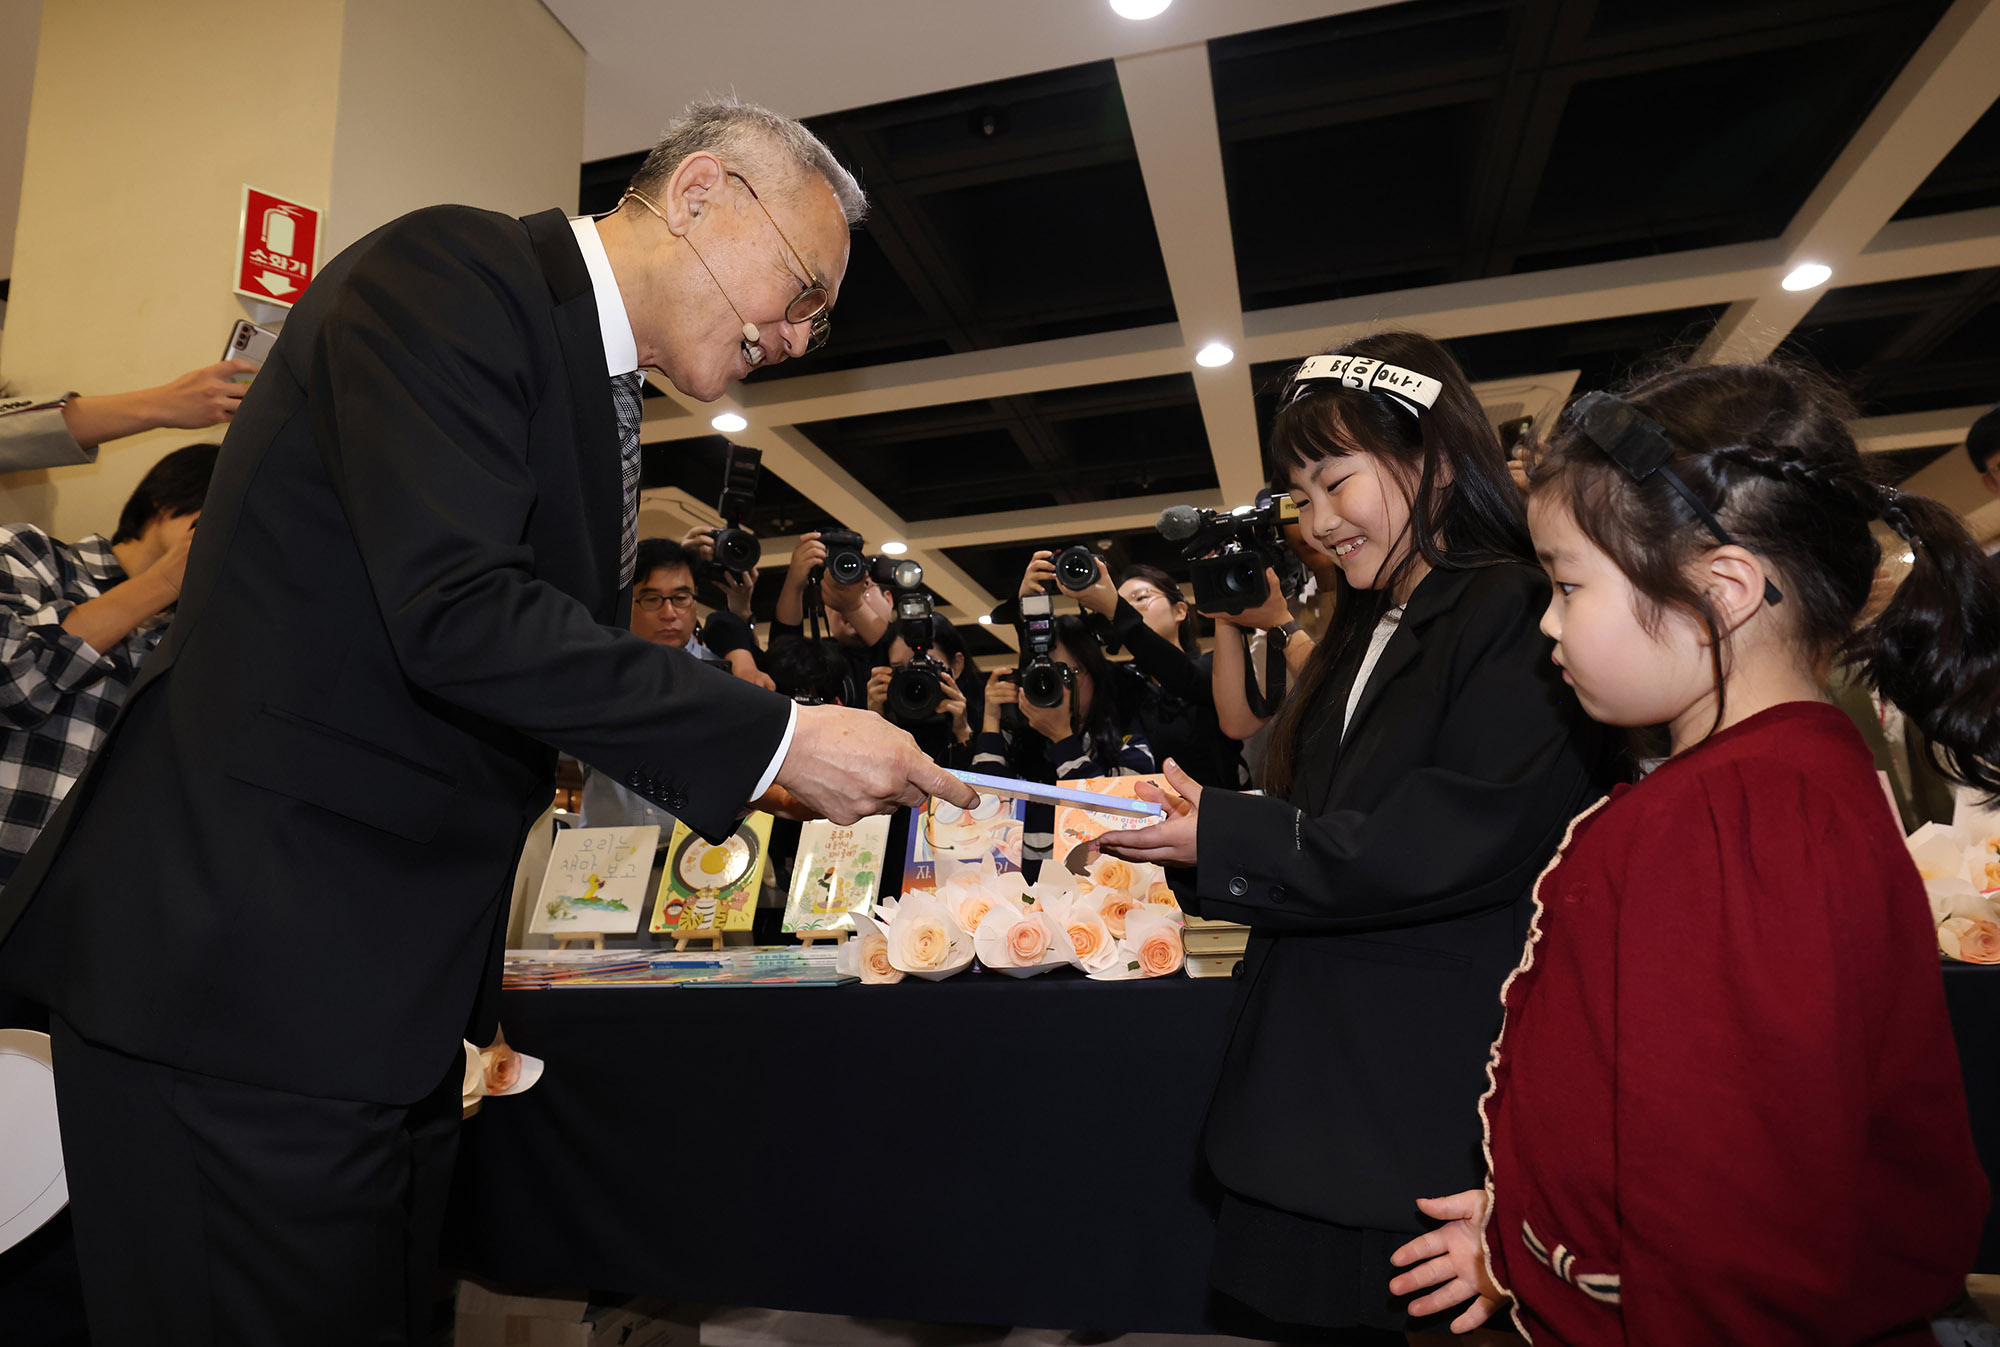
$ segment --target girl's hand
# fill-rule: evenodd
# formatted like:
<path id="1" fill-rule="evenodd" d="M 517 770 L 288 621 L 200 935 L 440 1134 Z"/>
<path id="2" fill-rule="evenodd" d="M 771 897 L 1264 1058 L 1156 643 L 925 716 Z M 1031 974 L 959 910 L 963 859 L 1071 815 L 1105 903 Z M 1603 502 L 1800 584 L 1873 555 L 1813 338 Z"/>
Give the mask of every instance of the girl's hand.
<path id="1" fill-rule="evenodd" d="M 1068 739 L 1073 733 L 1071 715 L 1073 688 L 1065 685 L 1061 700 L 1056 707 L 1041 707 L 1031 704 L 1025 694 L 1017 689 L 1016 693 L 1019 707 L 1031 728 L 1052 744 Z"/>
<path id="2" fill-rule="evenodd" d="M 1425 1287 L 1437 1288 L 1410 1303 L 1409 1313 L 1419 1316 L 1438 1312 L 1470 1300 L 1470 1304 L 1449 1326 L 1453 1333 L 1467 1333 L 1485 1323 L 1506 1301 L 1489 1278 L 1483 1254 L 1482 1237 L 1490 1210 L 1485 1189 L 1476 1189 L 1441 1198 L 1417 1199 L 1417 1205 L 1424 1214 L 1449 1223 L 1406 1244 L 1390 1255 L 1394 1266 L 1413 1268 L 1392 1279 L 1388 1288 L 1399 1297 Z"/>
<path id="3" fill-rule="evenodd" d="M 1165 806 L 1168 811 L 1164 821 L 1139 830 L 1107 832 L 1097 840 L 1099 850 L 1129 861 L 1186 866 L 1197 864 L 1196 843 L 1200 803 L 1204 788 L 1183 772 L 1171 758 L 1162 769 L 1178 797 L 1168 795 L 1150 781 L 1142 782 L 1136 787 L 1139 797 Z"/>
<path id="4" fill-rule="evenodd" d="M 1023 576 L 1018 596 L 1025 597 L 1045 592 L 1045 585 L 1055 585 L 1056 573 L 1053 559 L 1054 553 L 1047 550 L 1038 550 L 1033 555 Z"/>
<path id="5" fill-rule="evenodd" d="M 1233 614 L 1204 612 L 1202 615 L 1218 622 L 1225 622 L 1249 630 L 1266 630 L 1283 626 L 1292 619 L 1292 614 L 1282 592 L 1280 582 L 1274 569 L 1266 567 L 1265 575 L 1268 592 L 1265 602 L 1257 607 Z"/>

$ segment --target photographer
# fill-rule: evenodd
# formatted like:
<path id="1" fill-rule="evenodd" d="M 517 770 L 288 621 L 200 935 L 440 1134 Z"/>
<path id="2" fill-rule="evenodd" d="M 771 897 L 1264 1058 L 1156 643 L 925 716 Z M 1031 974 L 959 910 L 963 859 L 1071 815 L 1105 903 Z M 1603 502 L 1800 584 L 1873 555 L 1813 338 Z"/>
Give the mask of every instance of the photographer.
<path id="1" fill-rule="evenodd" d="M 1048 653 L 1051 661 L 1065 670 L 1060 701 L 1053 707 L 1035 706 L 1020 685 L 1020 670 L 1003 670 L 990 676 L 977 751 L 970 765 L 978 772 L 1052 784 L 1066 779 L 1144 774 L 1156 771 L 1155 756 L 1146 738 L 1129 726 L 1110 695 L 1099 695 L 1112 685 L 1113 669 L 1092 630 L 1080 616 L 1065 615 L 1054 620 L 1054 636 Z M 1030 805 L 1024 836 L 1024 857 L 1047 860 L 1053 843 L 1053 812 L 1045 805 Z"/>
<path id="2" fill-rule="evenodd" d="M 977 697 L 978 687 L 963 682 L 970 666 L 964 642 L 954 625 L 942 617 L 933 615 L 929 653 L 938 666 L 939 698 L 936 713 L 913 722 L 891 714 L 891 684 L 897 673 L 911 665 L 914 651 L 900 634 L 892 637 L 888 649 L 888 663 L 873 668 L 867 687 L 867 707 L 908 729 L 924 751 L 942 765 L 952 767 L 971 766 L 975 717 L 983 717 L 983 706 L 974 709 L 967 694 Z"/>
<path id="3" fill-rule="evenodd" d="M 1267 568 L 1266 577 L 1270 592 L 1265 604 L 1239 613 L 1204 613 L 1217 624 L 1212 663 L 1212 696 L 1220 730 L 1236 741 L 1247 741 L 1260 732 L 1276 713 L 1275 704 L 1259 710 L 1251 706 L 1245 680 L 1247 664 L 1253 671 L 1259 688 L 1268 696 L 1270 689 L 1268 651 L 1272 642 L 1281 642 L 1287 682 L 1297 681 L 1315 646 L 1279 590 L 1276 572 Z"/>
<path id="4" fill-rule="evenodd" d="M 1116 586 L 1102 557 L 1091 556 L 1097 579 L 1085 589 L 1070 591 L 1080 606 L 1109 620 L 1111 644 L 1131 650 L 1132 666 L 1115 670 L 1113 687 L 1128 721 L 1143 732 L 1158 759 L 1173 758 L 1198 781 L 1236 789 L 1249 784 L 1237 741 L 1218 721 L 1216 700 L 1211 691 L 1210 656 L 1198 650 L 1196 625 L 1181 589 L 1164 570 L 1144 564 L 1127 567 Z M 1023 577 L 1021 594 L 1041 592 L 1048 583 L 1060 583 L 1054 552 L 1036 551 Z"/>
<path id="5" fill-rule="evenodd" d="M 697 639 L 716 658 L 725 660 L 737 677 L 768 689 L 775 688 L 772 678 L 762 669 L 762 653 L 752 623 L 752 601 L 756 580 L 755 572 L 724 569 L 713 560 L 717 529 L 698 525 L 683 536 L 680 546 L 697 564 L 693 572 L 697 581 L 709 581 L 724 595 L 724 606 L 713 610 L 697 632 Z"/>
<path id="6" fill-rule="evenodd" d="M 769 640 L 773 655 L 783 643 L 806 639 L 807 591 L 813 575 L 819 576 L 819 598 L 824 606 L 827 635 L 840 646 L 847 666 L 846 688 L 840 702 L 849 706 L 864 706 L 867 686 L 874 667 L 887 661 L 891 608 L 874 579 L 866 576 L 851 583 L 841 583 L 825 571 L 829 548 L 820 532 L 801 534 L 775 607 Z"/>

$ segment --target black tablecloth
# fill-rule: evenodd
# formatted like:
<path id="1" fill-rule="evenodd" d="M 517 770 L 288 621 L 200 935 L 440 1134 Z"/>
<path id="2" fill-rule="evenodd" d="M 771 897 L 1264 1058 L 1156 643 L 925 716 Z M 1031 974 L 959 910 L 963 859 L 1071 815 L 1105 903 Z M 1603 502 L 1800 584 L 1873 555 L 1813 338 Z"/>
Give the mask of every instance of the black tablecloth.
<path id="1" fill-rule="evenodd" d="M 1234 1005 L 1231 982 L 1180 978 L 1101 985 L 1062 972 L 1022 983 L 972 971 L 945 983 L 879 988 L 572 989 L 508 993 L 502 1017 L 511 1043 L 548 1061 L 547 1075 L 526 1095 L 492 1101 L 465 1127 L 445 1248 L 449 1265 L 513 1283 L 565 1285 L 761 1307 L 948 1322 L 1120 1331 L 1257 1331 L 1207 1292 L 1211 1199 L 1194 1144 Z M 1944 975 L 1983 1164 L 2000 1174 L 2000 968 L 1947 967 Z M 1978 1267 L 2000 1271 L 2000 1222 L 1989 1221 Z"/>

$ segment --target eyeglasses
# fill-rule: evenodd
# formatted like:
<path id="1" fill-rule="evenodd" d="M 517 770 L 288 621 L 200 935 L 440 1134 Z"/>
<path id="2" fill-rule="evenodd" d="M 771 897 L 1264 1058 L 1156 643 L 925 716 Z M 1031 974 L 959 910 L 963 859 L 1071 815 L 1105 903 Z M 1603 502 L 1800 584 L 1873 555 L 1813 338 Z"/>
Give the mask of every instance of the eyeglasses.
<path id="1" fill-rule="evenodd" d="M 763 212 L 806 277 L 799 292 L 786 307 L 785 321 L 791 325 L 809 324 L 806 354 L 822 349 L 830 337 L 830 296 L 824 282 L 804 259 L 764 204 L 752 185 L 739 173 L 725 168 L 725 174 L 742 185 Z M 692 240 L 685 234 L 679 234 L 694 252 L 739 320 L 748 329 L 752 326 L 745 320 Z M 666 216 L 645 193 L 635 188 L 628 188 L 625 196 L 635 199 L 664 223 Z"/>
<path id="2" fill-rule="evenodd" d="M 684 612 L 693 608 L 697 598 L 693 592 L 682 590 L 664 594 L 657 591 L 647 590 L 635 597 L 634 602 L 635 606 L 643 611 L 652 612 L 658 611 L 664 604 L 671 604 L 676 611 Z"/>

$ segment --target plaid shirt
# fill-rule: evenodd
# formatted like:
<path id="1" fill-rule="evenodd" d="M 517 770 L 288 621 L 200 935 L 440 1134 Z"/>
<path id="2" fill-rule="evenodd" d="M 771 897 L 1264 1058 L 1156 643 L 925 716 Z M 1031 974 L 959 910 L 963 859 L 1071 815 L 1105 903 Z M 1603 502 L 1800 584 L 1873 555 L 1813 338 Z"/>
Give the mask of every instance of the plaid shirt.
<path id="1" fill-rule="evenodd" d="M 146 655 L 156 646 L 166 626 L 166 613 L 140 626 L 109 651 L 101 653 L 62 628 L 63 619 L 79 604 L 95 598 L 127 578 L 106 537 L 94 533 L 71 546 L 30 525 L 0 527 L 0 883 L 10 877 L 106 735 Z"/>

